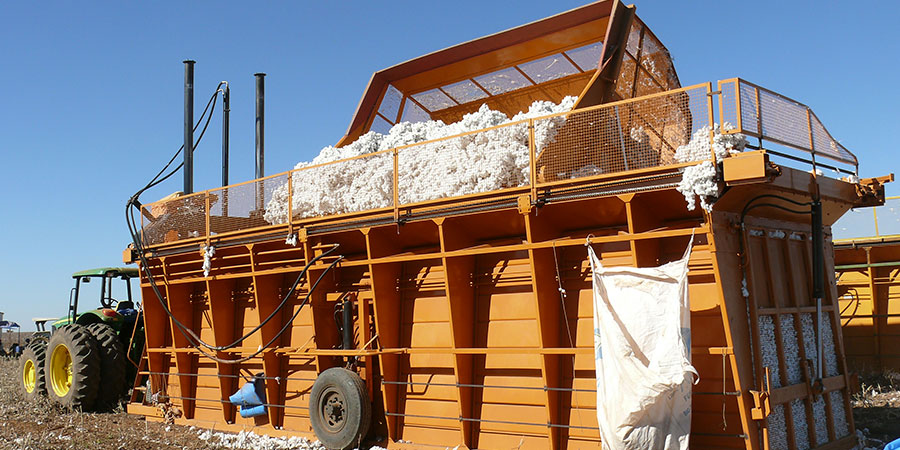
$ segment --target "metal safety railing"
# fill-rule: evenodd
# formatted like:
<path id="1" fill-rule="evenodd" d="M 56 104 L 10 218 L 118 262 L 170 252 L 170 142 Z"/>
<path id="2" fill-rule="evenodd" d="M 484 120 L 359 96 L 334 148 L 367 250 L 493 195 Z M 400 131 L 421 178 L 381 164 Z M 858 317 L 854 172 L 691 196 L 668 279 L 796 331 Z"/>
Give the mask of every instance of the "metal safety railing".
<path id="1" fill-rule="evenodd" d="M 796 150 L 808 155 L 809 159 L 798 158 L 801 162 L 805 162 L 849 174 L 857 174 L 858 159 L 831 136 L 818 118 L 807 105 L 739 78 L 718 81 L 720 120 L 719 124 L 724 134 L 738 133 L 757 138 L 762 148 L 762 141 L 767 141 Z M 854 171 L 828 165 L 816 160 L 816 156 L 827 158 L 835 162 L 852 166 Z M 782 154 L 781 156 L 796 160 L 796 156 Z"/>
<path id="2" fill-rule="evenodd" d="M 815 154 L 853 165 L 857 159 L 829 136 L 813 113 L 803 105 L 739 79 L 719 81 L 719 91 L 713 92 L 711 82 L 597 106 L 539 117 L 300 168 L 268 177 L 145 205 L 142 209 L 142 238 L 145 246 L 192 239 L 201 241 L 229 234 L 286 225 L 291 234 L 296 221 L 310 218 L 343 215 L 350 221 L 354 215 L 376 213 L 398 221 L 402 209 L 428 205 L 448 197 L 467 202 L 483 201 L 487 192 L 495 199 L 529 192 L 534 203 L 540 190 L 554 189 L 593 179 L 639 177 L 662 167 L 677 167 L 715 159 L 714 142 L 715 107 L 718 103 L 720 130 L 757 137 L 809 152 L 815 165 Z"/>

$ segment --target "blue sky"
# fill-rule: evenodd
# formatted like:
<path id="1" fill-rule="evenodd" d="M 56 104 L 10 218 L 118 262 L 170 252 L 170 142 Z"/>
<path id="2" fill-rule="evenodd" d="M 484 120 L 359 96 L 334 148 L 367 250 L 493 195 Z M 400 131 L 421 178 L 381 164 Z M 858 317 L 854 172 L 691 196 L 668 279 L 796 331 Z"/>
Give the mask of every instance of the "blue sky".
<path id="1" fill-rule="evenodd" d="M 585 2 L 563 0 L 500 2 L 460 1 L 451 2 L 414 1 L 274 2 L 0 2 L 0 190 L 0 311 L 29 329 L 31 317 L 64 315 L 74 270 L 121 264 L 121 252 L 129 241 L 123 218 L 125 201 L 153 175 L 182 143 L 183 59 L 195 59 L 197 115 L 219 80 L 228 80 L 232 86 L 231 182 L 241 182 L 253 178 L 253 72 L 266 72 L 266 174 L 281 173 L 342 137 L 372 72 L 442 48 L 577 7 Z M 871 2 L 869 8 L 855 7 L 851 2 L 705 1 L 678 2 L 652 0 L 636 2 L 638 14 L 671 51 L 683 85 L 739 76 L 809 104 L 832 134 L 860 158 L 862 176 L 877 176 L 896 170 L 892 138 L 900 119 L 897 74 L 900 69 L 900 6 L 892 2 Z M 217 115 L 195 158 L 195 190 L 217 187 L 220 177 L 220 120 Z M 180 175 L 143 197 L 148 202 L 182 188 Z M 890 185 L 889 196 L 900 192 Z"/>

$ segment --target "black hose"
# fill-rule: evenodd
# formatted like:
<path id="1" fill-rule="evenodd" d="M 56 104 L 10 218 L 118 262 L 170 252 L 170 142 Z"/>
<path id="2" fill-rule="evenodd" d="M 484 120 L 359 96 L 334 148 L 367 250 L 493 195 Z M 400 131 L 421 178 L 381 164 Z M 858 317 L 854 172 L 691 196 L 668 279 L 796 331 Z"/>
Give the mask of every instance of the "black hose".
<path id="1" fill-rule="evenodd" d="M 183 167 L 183 163 L 161 178 L 160 177 L 183 150 L 183 145 L 169 161 L 148 184 L 133 195 L 127 203 L 125 211 L 126 221 L 135 251 L 140 259 L 142 267 L 161 306 L 168 316 L 187 340 L 190 345 L 204 355 L 219 362 L 238 362 L 245 361 L 256 356 L 265 348 L 283 334 L 293 319 L 284 326 L 274 338 L 261 349 L 246 359 L 232 360 L 222 360 L 201 350 L 199 346 L 215 351 L 223 351 L 235 347 L 259 330 L 283 309 L 312 264 L 336 250 L 339 245 L 336 245 L 322 254 L 310 260 L 295 280 L 291 288 L 277 308 L 270 315 L 251 331 L 228 345 L 220 346 L 214 346 L 206 343 L 192 330 L 179 321 L 168 308 L 150 270 L 134 214 L 133 208 L 140 209 L 139 196 L 145 191 L 163 182 Z M 206 122 L 197 141 L 198 146 L 210 123 L 215 107 L 214 101 L 220 91 L 221 82 L 211 97 L 195 127 L 195 131 L 206 116 Z M 340 261 L 344 258 L 340 255 L 336 261 L 332 262 L 312 286 L 298 309 L 298 313 L 324 275 Z M 163 278 L 164 283 L 168 282 Z"/>

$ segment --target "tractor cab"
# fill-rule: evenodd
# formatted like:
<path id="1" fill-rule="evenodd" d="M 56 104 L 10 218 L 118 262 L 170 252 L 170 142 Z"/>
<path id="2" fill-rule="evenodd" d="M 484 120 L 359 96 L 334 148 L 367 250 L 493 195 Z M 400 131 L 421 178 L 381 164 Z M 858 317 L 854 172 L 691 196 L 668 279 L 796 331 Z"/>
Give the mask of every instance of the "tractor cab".
<path id="1" fill-rule="evenodd" d="M 139 278 L 139 271 L 135 268 L 112 268 L 108 267 L 81 271 L 74 273 L 72 277 L 75 281 L 75 285 L 70 291 L 68 312 L 66 316 L 54 322 L 52 326 L 54 330 L 71 323 L 86 325 L 94 323 L 105 323 L 111 326 L 116 332 L 120 332 L 124 328 L 132 329 L 138 314 L 132 295 L 131 278 Z M 86 300 L 86 284 L 99 283 L 99 307 L 79 313 L 79 304 L 83 296 Z"/>

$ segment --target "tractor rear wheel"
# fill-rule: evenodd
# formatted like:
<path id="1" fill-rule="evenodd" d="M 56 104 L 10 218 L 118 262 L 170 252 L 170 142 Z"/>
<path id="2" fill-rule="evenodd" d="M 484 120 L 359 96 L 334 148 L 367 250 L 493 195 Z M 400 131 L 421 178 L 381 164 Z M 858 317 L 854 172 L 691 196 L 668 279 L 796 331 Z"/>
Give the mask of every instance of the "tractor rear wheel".
<path id="1" fill-rule="evenodd" d="M 87 331 L 93 336 L 96 341 L 100 357 L 100 385 L 95 402 L 94 411 L 111 411 L 118 405 L 127 391 L 125 350 L 116 332 L 108 325 L 104 323 L 94 323 L 86 326 Z"/>
<path id="2" fill-rule="evenodd" d="M 71 324 L 63 327 L 54 333 L 51 337 L 48 344 L 45 377 L 48 395 L 52 401 L 65 407 L 85 411 L 91 410 L 96 400 L 100 378 L 100 356 L 95 339 L 83 325 Z"/>
<path id="3" fill-rule="evenodd" d="M 311 425 L 318 439 L 329 449 L 355 449 L 367 435 L 371 419 L 371 405 L 368 398 L 365 384 L 355 372 L 339 367 L 335 367 L 326 370 L 319 375 L 311 388 L 309 408 Z"/>
<path id="4" fill-rule="evenodd" d="M 34 400 L 41 396 L 45 396 L 47 392 L 45 380 L 45 359 L 47 342 L 43 340 L 36 340 L 27 346 L 20 359 L 19 370 L 23 395 L 28 400 Z"/>

